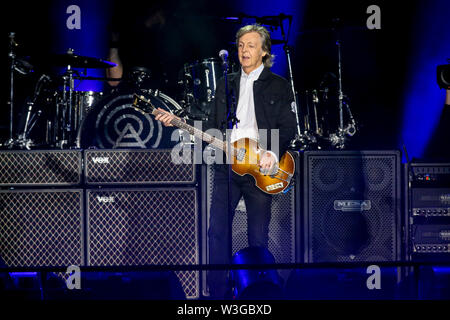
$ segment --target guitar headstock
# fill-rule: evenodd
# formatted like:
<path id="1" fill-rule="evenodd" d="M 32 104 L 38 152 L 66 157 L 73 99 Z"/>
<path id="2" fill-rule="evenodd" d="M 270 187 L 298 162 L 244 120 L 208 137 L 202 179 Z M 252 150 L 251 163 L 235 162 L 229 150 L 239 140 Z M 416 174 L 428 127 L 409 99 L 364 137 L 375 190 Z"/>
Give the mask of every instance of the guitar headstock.
<path id="1" fill-rule="evenodd" d="M 149 99 L 145 98 L 143 95 L 139 95 L 135 93 L 134 96 L 133 106 L 141 110 L 146 113 L 150 113 L 150 114 L 156 109 Z"/>

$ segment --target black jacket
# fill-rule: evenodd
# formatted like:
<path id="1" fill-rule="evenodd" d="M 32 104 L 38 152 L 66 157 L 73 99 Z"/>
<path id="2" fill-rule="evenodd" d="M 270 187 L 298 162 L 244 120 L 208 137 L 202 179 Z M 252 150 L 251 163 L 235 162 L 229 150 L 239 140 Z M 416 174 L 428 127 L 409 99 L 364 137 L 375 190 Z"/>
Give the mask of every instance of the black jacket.
<path id="1" fill-rule="evenodd" d="M 253 90 L 254 94 L 255 113 L 258 129 L 267 129 L 267 139 L 266 144 L 261 146 L 268 150 L 271 150 L 271 129 L 279 129 L 279 150 L 278 158 L 286 152 L 290 141 L 294 138 L 296 127 L 295 113 L 293 112 L 292 105 L 294 101 L 291 87 L 286 79 L 271 72 L 269 68 L 264 68 L 259 78 L 255 81 Z M 227 109 L 225 89 L 225 82 L 223 78 L 217 84 L 214 102 L 210 115 L 207 121 L 202 124 L 203 131 L 213 128 L 220 129 L 223 133 L 227 127 L 226 121 L 227 117 Z M 238 104 L 241 71 L 228 75 L 229 91 L 233 91 L 236 98 L 236 108 Z"/>

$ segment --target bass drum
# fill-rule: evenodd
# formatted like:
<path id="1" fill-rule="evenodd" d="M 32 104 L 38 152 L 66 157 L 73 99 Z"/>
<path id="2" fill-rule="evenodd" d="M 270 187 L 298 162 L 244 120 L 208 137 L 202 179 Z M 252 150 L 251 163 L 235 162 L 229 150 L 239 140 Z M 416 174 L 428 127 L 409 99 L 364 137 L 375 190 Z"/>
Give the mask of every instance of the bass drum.
<path id="1" fill-rule="evenodd" d="M 174 147 L 180 140 L 180 135 L 178 129 L 170 127 L 165 127 L 150 114 L 145 113 L 133 105 L 134 98 L 133 93 L 116 93 L 105 98 L 92 108 L 83 121 L 77 136 L 77 146 L 84 149 L 92 148 L 109 149 L 131 148 L 152 149 L 159 148 L 164 149 Z M 177 110 L 181 109 L 177 102 L 157 90 L 154 91 L 150 90 L 144 96 L 151 101 L 154 106 L 165 110 L 172 113 Z"/>

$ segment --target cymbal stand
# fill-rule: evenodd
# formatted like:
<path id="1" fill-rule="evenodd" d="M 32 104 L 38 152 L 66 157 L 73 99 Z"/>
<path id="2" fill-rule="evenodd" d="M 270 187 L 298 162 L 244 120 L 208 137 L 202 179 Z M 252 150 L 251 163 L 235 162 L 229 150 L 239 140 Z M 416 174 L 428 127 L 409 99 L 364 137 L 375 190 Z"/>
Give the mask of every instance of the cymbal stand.
<path id="1" fill-rule="evenodd" d="M 347 99 L 343 92 L 342 79 L 342 64 L 341 45 L 341 41 L 339 37 L 338 31 L 336 31 L 337 37 L 336 43 L 338 55 L 338 96 L 339 118 L 339 124 L 338 133 L 330 135 L 330 143 L 338 149 L 345 149 L 346 136 L 353 136 L 356 132 L 356 123 L 351 112 Z M 350 122 L 344 129 L 344 104 L 349 115 Z"/>
<path id="2" fill-rule="evenodd" d="M 304 123 L 304 128 L 302 128 L 300 120 L 302 117 L 299 106 L 298 101 L 298 95 L 296 91 L 295 86 L 292 68 L 290 47 L 288 45 L 288 37 L 285 32 L 283 24 L 283 20 L 288 17 L 289 21 L 289 29 L 290 31 L 292 20 L 292 16 L 287 16 L 283 14 L 278 15 L 278 20 L 282 36 L 282 39 L 284 44 L 283 48 L 285 52 L 287 61 L 289 75 L 289 79 L 293 95 L 294 101 L 294 105 L 291 105 L 296 117 L 296 127 L 297 131 L 294 139 L 290 143 L 290 147 L 293 149 L 304 149 L 308 146 L 310 141 L 313 137 L 307 134 L 306 127 Z"/>
<path id="3" fill-rule="evenodd" d="M 9 140 L 4 145 L 10 148 L 13 147 L 15 143 L 13 135 L 14 109 L 14 76 L 16 65 L 16 56 L 14 48 L 18 45 L 15 41 L 15 32 L 9 32 L 9 51 L 8 55 L 10 59 L 10 92 L 8 104 L 9 106 Z"/>
<path id="4" fill-rule="evenodd" d="M 30 138 L 30 133 L 33 128 L 42 114 L 42 109 L 34 110 L 37 100 L 44 85 L 49 81 L 50 81 L 50 77 L 44 74 L 43 74 L 37 82 L 34 92 L 33 97 L 30 101 L 27 102 L 27 106 L 26 117 L 24 127 L 22 131 L 18 136 L 18 140 L 17 144 L 22 148 L 29 149 L 33 145 L 33 141 Z"/>
<path id="5" fill-rule="evenodd" d="M 61 117 L 61 121 L 59 131 L 61 135 L 57 143 L 57 147 L 62 149 L 67 146 L 69 148 L 72 141 L 74 128 L 72 121 L 73 96 L 74 86 L 74 79 L 73 72 L 71 65 L 68 65 L 66 72 L 63 77 L 63 86 L 62 101 L 58 105 L 57 116 Z M 73 55 L 73 50 L 69 49 L 68 53 L 72 53 Z"/>

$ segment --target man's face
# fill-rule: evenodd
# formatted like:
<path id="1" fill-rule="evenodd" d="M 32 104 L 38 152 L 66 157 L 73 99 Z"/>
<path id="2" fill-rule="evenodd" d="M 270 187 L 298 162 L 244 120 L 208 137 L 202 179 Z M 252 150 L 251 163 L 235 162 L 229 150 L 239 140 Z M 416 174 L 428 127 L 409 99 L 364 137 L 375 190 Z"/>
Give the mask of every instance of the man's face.
<path id="1" fill-rule="evenodd" d="M 245 34 L 239 39 L 238 46 L 238 54 L 239 60 L 244 72 L 248 74 L 260 66 L 263 58 L 267 53 L 263 51 L 262 46 L 262 39 L 260 35 L 256 32 L 250 32 Z"/>

